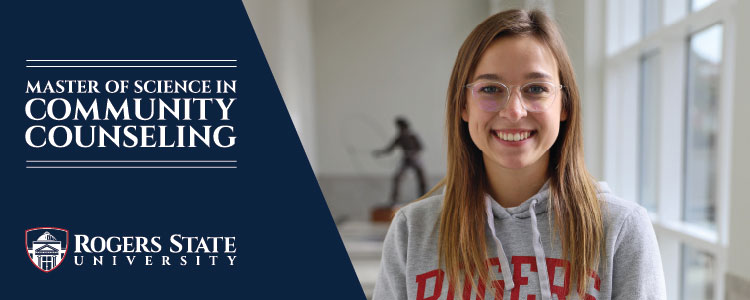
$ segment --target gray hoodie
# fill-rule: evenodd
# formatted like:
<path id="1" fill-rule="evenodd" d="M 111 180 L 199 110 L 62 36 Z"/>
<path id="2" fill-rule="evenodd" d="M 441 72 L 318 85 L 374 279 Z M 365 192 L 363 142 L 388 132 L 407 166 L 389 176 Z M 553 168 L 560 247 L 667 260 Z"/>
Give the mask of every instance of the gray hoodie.
<path id="1" fill-rule="evenodd" d="M 578 295 L 570 277 L 569 262 L 562 258 L 560 237 L 551 233 L 550 218 L 555 218 L 547 212 L 549 189 L 547 181 L 540 191 L 517 207 L 503 208 L 489 196 L 485 196 L 487 219 L 488 262 L 495 279 L 491 285 L 478 284 L 478 289 L 485 297 L 477 297 L 470 284 L 460 291 L 449 285 L 446 273 L 438 265 L 438 224 L 443 196 L 437 195 L 408 205 L 398 211 L 385 238 L 380 272 L 374 293 L 374 300 L 395 299 L 492 299 L 493 289 L 503 290 L 501 299 L 570 299 L 666 299 L 664 276 L 656 237 L 646 210 L 634 202 L 623 200 L 613 195 L 606 183 L 599 182 L 600 197 L 603 201 L 605 240 L 605 247 L 599 269 L 591 274 L 588 291 L 582 296 Z"/>

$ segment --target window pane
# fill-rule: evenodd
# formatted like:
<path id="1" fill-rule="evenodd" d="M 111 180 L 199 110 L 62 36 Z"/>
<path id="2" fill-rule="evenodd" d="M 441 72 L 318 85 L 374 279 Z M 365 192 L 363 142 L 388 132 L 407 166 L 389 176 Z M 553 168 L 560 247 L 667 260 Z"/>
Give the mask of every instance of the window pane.
<path id="1" fill-rule="evenodd" d="M 709 254 L 696 249 L 687 245 L 682 245 L 682 276 L 681 291 L 683 300 L 709 300 L 714 299 L 714 285 L 713 278 L 715 278 L 715 261 L 713 256 Z"/>
<path id="2" fill-rule="evenodd" d="M 659 85 L 659 56 L 658 52 L 647 54 L 641 58 L 640 71 L 640 112 L 639 175 L 639 202 L 650 211 L 656 212 L 657 182 L 659 134 L 659 127 L 658 122 L 660 114 Z"/>
<path id="3" fill-rule="evenodd" d="M 716 1 L 717 0 L 692 0 L 691 3 L 691 11 L 697 11 L 702 9 L 706 7 Z"/>
<path id="4" fill-rule="evenodd" d="M 686 114 L 685 143 L 685 168 L 683 218 L 684 221 L 715 229 L 716 193 L 716 155 L 718 127 L 717 118 L 718 95 L 720 80 L 719 76 L 722 58 L 722 26 L 718 24 L 695 34 L 691 37 L 689 47 Z"/>
<path id="5" fill-rule="evenodd" d="M 660 13 L 661 1 L 657 0 L 642 0 L 642 14 L 643 18 L 642 35 L 645 36 L 657 29 L 660 25 Z"/>

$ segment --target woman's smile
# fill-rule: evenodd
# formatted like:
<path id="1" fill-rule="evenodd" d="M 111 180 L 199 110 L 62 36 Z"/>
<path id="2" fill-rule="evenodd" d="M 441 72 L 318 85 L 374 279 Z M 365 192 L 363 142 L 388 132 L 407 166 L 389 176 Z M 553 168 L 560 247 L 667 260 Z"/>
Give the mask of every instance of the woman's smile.
<path id="1" fill-rule="evenodd" d="M 495 138 L 499 142 L 504 145 L 516 147 L 523 145 L 531 139 L 533 138 L 536 132 L 535 130 L 521 129 L 505 129 L 503 130 L 491 130 L 491 133 Z"/>

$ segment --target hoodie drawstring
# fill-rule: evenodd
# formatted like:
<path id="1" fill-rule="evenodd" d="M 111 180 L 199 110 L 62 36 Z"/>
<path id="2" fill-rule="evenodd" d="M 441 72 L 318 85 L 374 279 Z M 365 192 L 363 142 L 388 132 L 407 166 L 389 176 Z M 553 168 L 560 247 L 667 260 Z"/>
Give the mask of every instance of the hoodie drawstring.
<path id="1" fill-rule="evenodd" d="M 551 300 L 551 292 L 546 262 L 546 258 L 542 244 L 537 222 L 536 215 L 534 208 L 537 203 L 537 199 L 533 199 L 529 207 L 529 211 L 531 219 L 532 235 L 532 243 L 536 260 L 538 277 L 543 300 Z M 497 236 L 494 224 L 494 215 L 492 211 L 492 205 L 491 201 L 495 201 L 486 196 L 485 201 L 487 220 L 496 248 L 497 253 L 501 266 L 501 270 L 505 286 L 505 290 L 510 290 L 514 288 L 514 284 L 511 273 L 509 262 L 506 256 L 501 243 Z"/>
<path id="2" fill-rule="evenodd" d="M 546 264 L 546 256 L 542 245 L 535 212 L 534 208 L 537 203 L 537 199 L 533 199 L 529 207 L 529 211 L 531 219 L 531 223 L 533 239 L 532 243 L 537 263 L 537 272 L 543 300 L 551 300 L 551 292 L 547 267 Z"/>
<path id="3" fill-rule="evenodd" d="M 488 224 L 493 237 L 499 261 L 501 265 L 501 272 L 504 280 L 505 290 L 510 290 L 514 288 L 514 284 L 508 260 L 503 249 L 500 241 L 497 237 L 494 224 L 494 215 L 492 211 L 492 206 L 490 201 L 495 201 L 486 196 L 485 201 L 486 211 Z"/>

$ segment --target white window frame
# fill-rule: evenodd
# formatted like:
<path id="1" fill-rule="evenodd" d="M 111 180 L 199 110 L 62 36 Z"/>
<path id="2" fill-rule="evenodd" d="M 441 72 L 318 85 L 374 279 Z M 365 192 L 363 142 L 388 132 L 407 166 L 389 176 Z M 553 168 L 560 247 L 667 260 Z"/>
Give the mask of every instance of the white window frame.
<path id="1" fill-rule="evenodd" d="M 714 299 L 723 299 L 725 294 L 724 275 L 727 269 L 729 201 L 733 85 L 735 55 L 734 50 L 735 25 L 734 0 L 719 0 L 697 12 L 690 12 L 689 0 L 661 0 L 660 27 L 645 36 L 641 36 L 641 1 L 621 0 L 606 0 L 605 7 L 606 44 L 604 54 L 604 148 L 603 155 L 604 177 L 616 193 L 627 199 L 638 201 L 638 171 L 637 162 L 640 138 L 638 134 L 639 119 L 640 63 L 642 55 L 655 50 L 659 53 L 660 99 L 662 106 L 658 131 L 661 142 L 658 155 L 657 194 L 657 210 L 649 212 L 659 241 L 669 298 L 677 299 L 681 292 L 681 245 L 685 244 L 712 255 L 715 263 L 714 286 Z M 716 232 L 683 222 L 681 218 L 683 200 L 684 112 L 686 98 L 687 46 L 691 35 L 719 22 L 723 25 L 722 59 L 718 105 L 718 126 L 716 196 Z"/>

